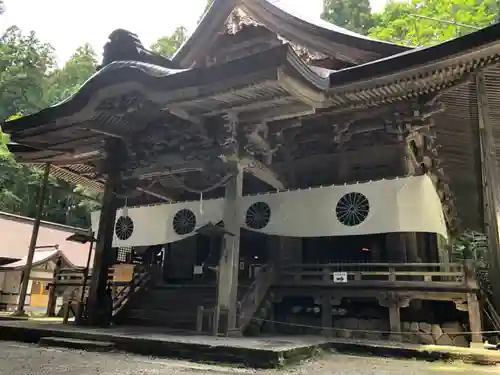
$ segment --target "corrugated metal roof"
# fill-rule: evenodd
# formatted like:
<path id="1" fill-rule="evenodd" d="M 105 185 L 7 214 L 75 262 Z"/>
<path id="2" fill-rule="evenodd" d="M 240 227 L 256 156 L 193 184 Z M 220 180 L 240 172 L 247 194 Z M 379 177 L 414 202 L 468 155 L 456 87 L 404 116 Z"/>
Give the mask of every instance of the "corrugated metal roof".
<path id="1" fill-rule="evenodd" d="M 50 174 L 55 177 L 68 182 L 74 185 L 79 185 L 97 192 L 102 192 L 104 188 L 104 182 L 96 178 L 95 170 L 91 166 L 83 164 L 75 164 L 77 165 L 63 166 L 50 165 Z M 31 166 L 42 169 L 45 168 L 45 164 L 34 163 L 30 163 Z"/>
<path id="2" fill-rule="evenodd" d="M 44 263 L 50 260 L 55 260 L 59 256 L 63 256 L 70 267 L 76 267 L 64 256 L 65 255 L 56 248 L 51 248 L 49 249 L 35 249 L 32 266 L 35 267 Z M 27 262 L 27 255 L 21 259 L 17 261 L 1 266 L 0 269 L 21 269 L 25 267 Z"/>

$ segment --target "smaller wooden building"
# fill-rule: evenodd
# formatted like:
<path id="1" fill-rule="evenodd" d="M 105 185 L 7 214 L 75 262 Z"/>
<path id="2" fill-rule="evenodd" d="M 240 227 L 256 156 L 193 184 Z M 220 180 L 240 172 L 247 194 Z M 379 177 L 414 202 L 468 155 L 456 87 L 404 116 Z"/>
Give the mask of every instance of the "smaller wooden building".
<path id="1" fill-rule="evenodd" d="M 46 313 L 48 298 L 48 286 L 52 281 L 56 263 L 60 259 L 62 268 L 70 268 L 85 267 L 89 251 L 89 246 L 65 240 L 75 232 L 85 232 L 84 230 L 42 221 L 35 251 L 26 300 L 26 311 L 30 313 Z M 2 242 L 0 246 L 0 310 L 14 311 L 17 305 L 21 283 L 22 275 L 26 268 L 26 262 L 33 223 L 33 219 L 7 213 L 0 212 L 0 235 Z"/>

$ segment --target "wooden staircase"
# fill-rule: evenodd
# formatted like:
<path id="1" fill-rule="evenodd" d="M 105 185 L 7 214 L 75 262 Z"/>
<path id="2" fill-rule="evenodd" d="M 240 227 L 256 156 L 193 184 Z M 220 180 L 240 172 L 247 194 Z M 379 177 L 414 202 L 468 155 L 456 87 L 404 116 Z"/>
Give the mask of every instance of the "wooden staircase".
<path id="1" fill-rule="evenodd" d="M 247 329 L 252 322 L 253 318 L 257 313 L 261 319 L 267 316 L 267 311 L 270 306 L 267 302 L 269 290 L 273 283 L 275 278 L 275 267 L 271 264 L 266 264 L 256 273 L 254 281 L 248 288 L 245 294 L 238 304 L 238 329 L 242 334 Z"/>
<path id="2" fill-rule="evenodd" d="M 157 284 L 151 286 L 146 290 L 131 301 L 118 321 L 131 325 L 155 326 L 186 331 L 195 331 L 197 307 L 201 304 L 210 306 L 215 304 L 216 293 L 215 292 L 215 285 L 193 285 L 195 284 L 175 285 Z"/>
<path id="3" fill-rule="evenodd" d="M 157 283 L 152 282 L 152 278 L 146 272 L 135 277 L 115 298 L 113 307 L 115 322 L 119 324 L 153 326 L 183 331 L 211 333 L 210 325 L 216 303 L 216 287 L 215 283 L 201 285 L 193 283 L 180 285 Z M 267 265 L 261 268 L 257 273 L 254 280 L 250 285 L 241 283 L 238 288 L 238 331 L 242 334 L 252 322 L 252 318 L 262 307 L 274 278 L 274 267 Z M 199 315 L 201 306 L 203 306 L 201 318 Z M 200 318 L 204 324 L 200 325 Z"/>
<path id="4" fill-rule="evenodd" d="M 142 267 L 135 273 L 131 281 L 125 286 L 119 289 L 117 293 L 113 297 L 112 314 L 113 318 L 119 315 L 124 309 L 133 297 L 143 290 L 147 288 L 147 287 L 151 281 L 151 273 L 147 269 Z"/>

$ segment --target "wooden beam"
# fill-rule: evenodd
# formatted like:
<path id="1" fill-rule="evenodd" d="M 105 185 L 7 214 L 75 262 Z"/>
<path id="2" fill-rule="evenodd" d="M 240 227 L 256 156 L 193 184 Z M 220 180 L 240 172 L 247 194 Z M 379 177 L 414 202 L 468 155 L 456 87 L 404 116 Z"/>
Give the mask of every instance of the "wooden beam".
<path id="1" fill-rule="evenodd" d="M 239 115 L 239 118 L 242 123 L 253 123 L 263 121 L 268 121 L 266 122 L 283 120 L 309 115 L 315 112 L 314 108 L 306 104 L 300 103 L 295 102 L 286 106 L 263 109 L 258 110 L 249 112 L 244 112 Z"/>

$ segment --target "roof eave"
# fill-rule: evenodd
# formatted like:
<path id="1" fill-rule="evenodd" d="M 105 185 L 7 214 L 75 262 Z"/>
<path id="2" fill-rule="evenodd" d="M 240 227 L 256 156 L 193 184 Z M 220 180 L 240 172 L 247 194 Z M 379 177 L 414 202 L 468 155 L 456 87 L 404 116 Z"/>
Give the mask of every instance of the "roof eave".
<path id="1" fill-rule="evenodd" d="M 353 85 L 363 82 L 373 82 L 375 79 L 395 77 L 399 74 L 410 73 L 420 74 L 425 70 L 431 69 L 440 65 L 461 64 L 464 60 L 476 58 L 493 54 L 492 50 L 500 49 L 500 24 L 496 24 L 467 35 L 457 38 L 432 46 L 405 52 L 392 56 L 374 61 L 361 65 L 337 71 L 330 75 L 330 84 L 332 88 L 339 88 L 344 86 Z"/>

